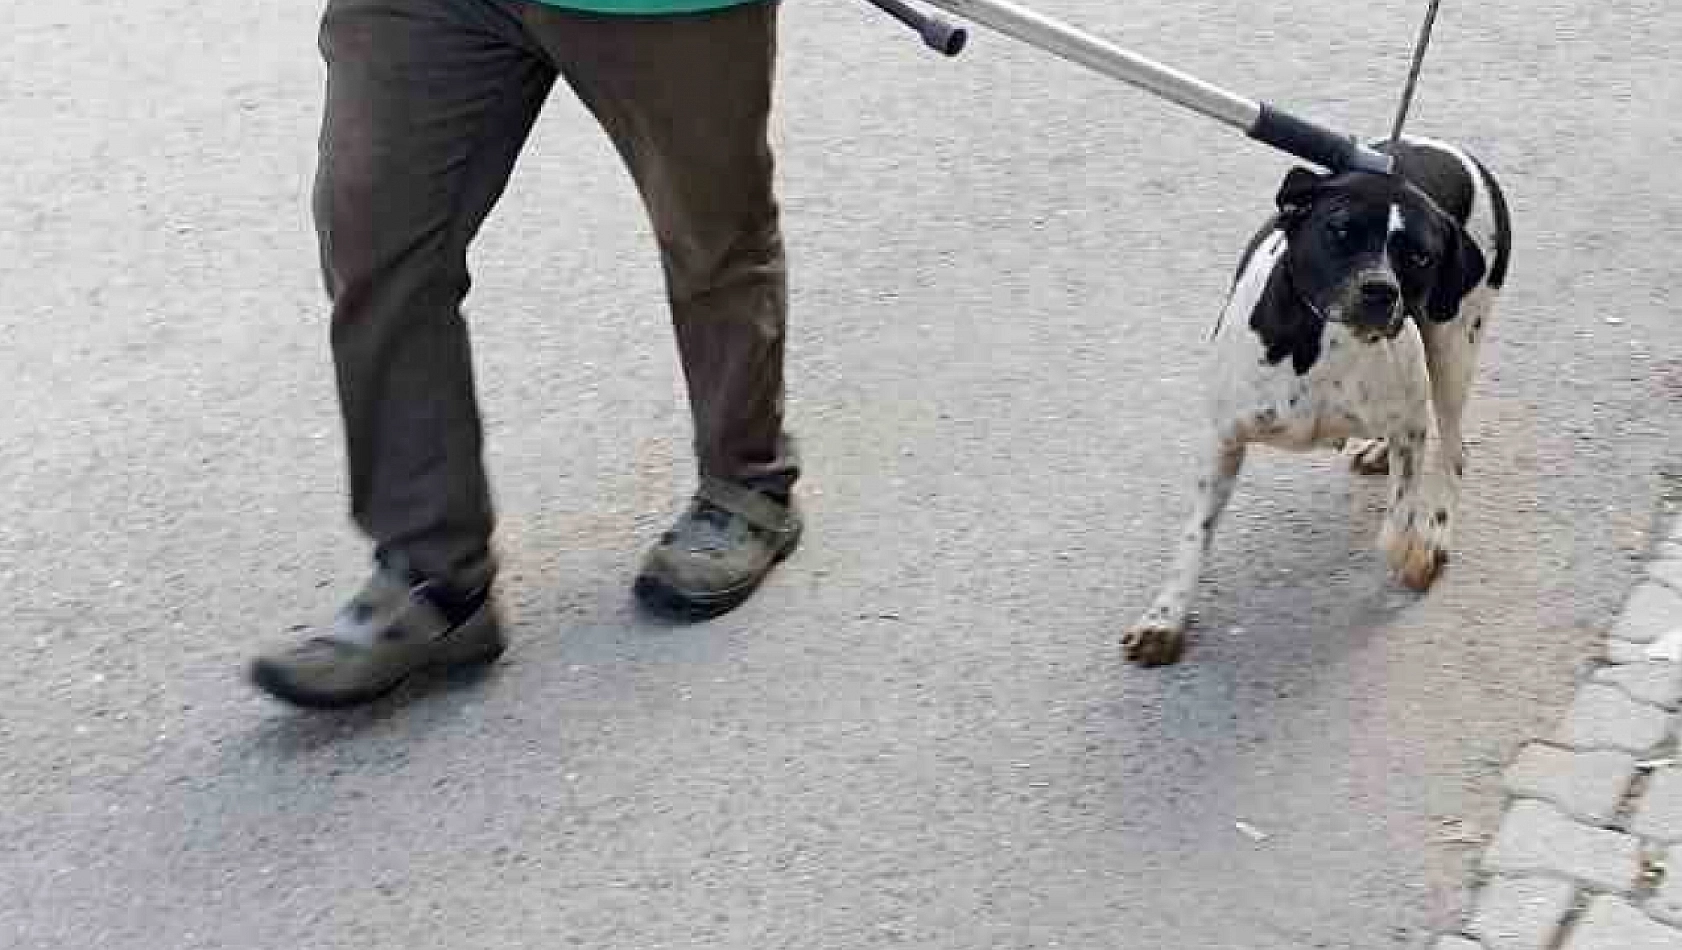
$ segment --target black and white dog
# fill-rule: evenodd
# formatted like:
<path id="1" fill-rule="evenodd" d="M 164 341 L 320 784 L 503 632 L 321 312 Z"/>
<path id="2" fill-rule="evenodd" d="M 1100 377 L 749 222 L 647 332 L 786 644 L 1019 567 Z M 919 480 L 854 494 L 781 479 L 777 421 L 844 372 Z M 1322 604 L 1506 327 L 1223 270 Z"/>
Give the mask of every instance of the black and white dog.
<path id="1" fill-rule="evenodd" d="M 1397 175 L 1352 172 L 1324 175 L 1300 168 L 1288 172 L 1277 195 L 1277 210 L 1245 250 L 1213 337 L 1211 423 L 1194 512 L 1183 532 L 1167 583 L 1123 640 L 1129 659 L 1148 666 L 1174 663 L 1183 653 L 1188 609 L 1216 526 L 1233 490 L 1250 443 L 1294 451 L 1339 447 L 1364 438 L 1356 467 L 1390 473 L 1390 502 L 1378 543 L 1402 582 L 1416 591 L 1427 590 L 1447 560 L 1464 466 L 1461 424 L 1482 338 L 1507 272 L 1511 248 L 1510 218 L 1502 190 L 1486 166 L 1460 148 L 1436 140 L 1408 137 L 1379 147 L 1397 159 Z M 1438 450 L 1429 464 L 1424 453 L 1434 414 Z"/>

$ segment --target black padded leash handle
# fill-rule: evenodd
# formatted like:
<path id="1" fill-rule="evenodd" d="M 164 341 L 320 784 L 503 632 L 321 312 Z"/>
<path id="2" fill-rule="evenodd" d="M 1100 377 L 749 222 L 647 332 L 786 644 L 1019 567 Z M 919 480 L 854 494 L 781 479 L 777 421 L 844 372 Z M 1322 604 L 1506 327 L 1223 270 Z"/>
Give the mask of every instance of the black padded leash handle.
<path id="1" fill-rule="evenodd" d="M 928 47 L 950 57 L 957 56 L 965 47 L 967 40 L 967 31 L 940 18 L 926 14 L 898 0 L 868 0 L 875 6 L 919 34 Z"/>
<path id="2" fill-rule="evenodd" d="M 1252 139 L 1333 171 L 1355 170 L 1387 174 L 1394 168 L 1391 157 L 1363 145 L 1353 137 L 1339 134 L 1316 124 L 1287 113 L 1268 103 L 1261 103 L 1259 116 L 1246 133 Z"/>

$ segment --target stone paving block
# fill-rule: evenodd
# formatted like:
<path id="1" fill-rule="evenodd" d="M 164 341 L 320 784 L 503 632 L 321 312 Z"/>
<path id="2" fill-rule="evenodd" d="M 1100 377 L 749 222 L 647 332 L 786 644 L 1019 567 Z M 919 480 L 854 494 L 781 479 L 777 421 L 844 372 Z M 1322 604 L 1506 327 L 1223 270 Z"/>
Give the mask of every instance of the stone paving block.
<path id="1" fill-rule="evenodd" d="M 1650 645 L 1621 640 L 1613 638 L 1608 640 L 1605 653 L 1606 658 L 1609 663 L 1617 665 L 1624 665 L 1650 662 L 1648 651 Z"/>
<path id="2" fill-rule="evenodd" d="M 1682 664 L 1669 662 L 1655 662 L 1647 661 L 1600 669 L 1593 676 L 1594 681 L 1619 686 L 1626 693 L 1640 701 L 1663 706 L 1675 706 L 1682 698 Z"/>
<path id="3" fill-rule="evenodd" d="M 1650 563 L 1648 567 L 1649 574 L 1671 588 L 1674 591 L 1682 592 L 1682 561 L 1665 559 L 1660 559 Z M 1682 617 L 1677 619 L 1682 622 Z"/>
<path id="4" fill-rule="evenodd" d="M 1626 893 L 1633 888 L 1641 872 L 1639 844 L 1634 836 L 1574 823 L 1552 805 L 1532 800 L 1521 800 L 1510 807 L 1493 844 L 1483 857 L 1484 870 L 1502 874 L 1560 876 L 1583 882 L 1603 891 Z"/>
<path id="5" fill-rule="evenodd" d="M 1602 895 L 1593 901 L 1562 950 L 1682 950 L 1682 930 L 1674 929 L 1656 921 L 1621 899 Z"/>
<path id="6" fill-rule="evenodd" d="M 1615 748 L 1634 753 L 1644 752 L 1659 744 L 1667 737 L 1673 716 L 1660 709 L 1638 702 L 1615 687 L 1590 683 L 1581 688 L 1558 734 L 1559 743 L 1576 748 Z"/>
<path id="7" fill-rule="evenodd" d="M 1682 848 L 1671 848 L 1667 854 L 1665 861 L 1666 873 L 1657 892 L 1648 903 L 1646 909 L 1653 916 L 1660 920 L 1682 928 Z"/>
<path id="8" fill-rule="evenodd" d="M 1480 945 L 1470 940 L 1456 936 L 1441 937 L 1433 946 L 1433 950 L 1483 950 Z"/>
<path id="9" fill-rule="evenodd" d="M 1469 932 L 1481 940 L 1488 950 L 1547 950 L 1552 946 L 1561 924 L 1571 908 L 1577 887 L 1564 880 L 1538 878 L 1498 877 L 1485 887 L 1479 897 L 1477 912 Z"/>
<path id="10" fill-rule="evenodd" d="M 1638 806 L 1630 830 L 1638 836 L 1670 844 L 1682 843 L 1682 769 L 1670 766 L 1655 773 Z M 1682 873 L 1682 868 L 1676 868 L 1676 873 Z"/>
<path id="11" fill-rule="evenodd" d="M 1543 799 L 1557 806 L 1569 816 L 1591 824 L 1604 824 L 1614 815 L 1636 772 L 1636 760 L 1626 753 L 1614 750 L 1567 750 L 1533 743 L 1526 746 L 1504 774 L 1504 786 L 1514 796 Z"/>
<path id="12" fill-rule="evenodd" d="M 1636 587 L 1624 604 L 1620 617 L 1611 633 L 1612 637 L 1633 642 L 1648 643 L 1682 625 L 1682 594 L 1656 581 L 1644 581 Z"/>

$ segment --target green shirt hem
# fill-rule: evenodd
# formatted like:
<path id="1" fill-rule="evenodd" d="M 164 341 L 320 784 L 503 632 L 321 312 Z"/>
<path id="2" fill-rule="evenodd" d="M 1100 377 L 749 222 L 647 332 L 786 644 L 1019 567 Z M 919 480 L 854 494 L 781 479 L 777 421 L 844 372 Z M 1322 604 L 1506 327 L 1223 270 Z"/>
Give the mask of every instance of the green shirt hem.
<path id="1" fill-rule="evenodd" d="M 759 1 L 755 0 L 528 0 L 557 8 L 589 13 L 640 16 L 673 15 L 710 12 Z"/>

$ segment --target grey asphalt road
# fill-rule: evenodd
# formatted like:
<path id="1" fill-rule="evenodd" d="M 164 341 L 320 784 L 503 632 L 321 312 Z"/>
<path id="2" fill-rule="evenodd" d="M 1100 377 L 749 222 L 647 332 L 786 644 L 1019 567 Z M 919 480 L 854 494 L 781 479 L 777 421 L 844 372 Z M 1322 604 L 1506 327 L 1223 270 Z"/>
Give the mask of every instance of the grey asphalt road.
<path id="1" fill-rule="evenodd" d="M 0 565 L 9 613 L 0 683 L 0 945 L 21 950 L 617 948 L 1065 948 L 1255 950 L 1416 947 L 1455 915 L 1471 855 L 1498 816 L 1498 769 L 1520 739 L 1549 730 L 1629 579 L 1682 425 L 1677 319 L 1682 6 L 1654 0 L 1598 4 L 1448 0 L 1411 128 L 1468 142 L 1507 180 L 1519 228 L 1514 274 L 1477 391 L 1465 527 L 1451 572 L 1428 598 L 1396 591 L 1372 551 L 1380 489 L 1325 458 L 1258 455 L 1240 490 L 1203 587 L 1198 635 L 1185 666 L 1154 672 L 1123 663 L 1116 639 L 1160 578 L 1184 502 L 1201 386 L 1193 367 L 1233 263 L 1289 162 L 1211 123 L 984 30 L 950 63 L 854 0 L 789 4 L 777 130 L 795 282 L 791 409 L 808 461 L 809 542 L 753 603 L 719 622 L 683 629 L 640 620 L 625 591 L 638 554 L 689 488 L 686 417 L 648 229 L 617 161 L 573 100 L 555 99 L 477 252 L 474 319 L 516 641 L 488 676 L 428 682 L 360 713 L 303 716 L 252 694 L 240 670 L 257 645 L 328 614 L 365 564 L 344 517 L 338 436 L 307 206 L 320 87 L 313 4 L 128 2 L 0 5 L 0 380 Z M 1044 1 L 1042 8 L 1218 82 L 1366 135 L 1385 129 L 1423 4 Z"/>

